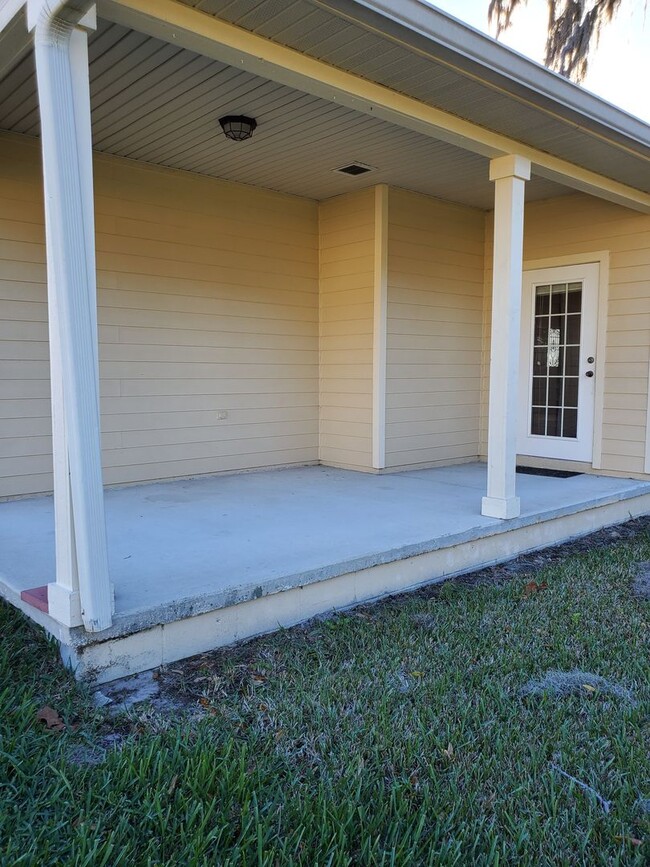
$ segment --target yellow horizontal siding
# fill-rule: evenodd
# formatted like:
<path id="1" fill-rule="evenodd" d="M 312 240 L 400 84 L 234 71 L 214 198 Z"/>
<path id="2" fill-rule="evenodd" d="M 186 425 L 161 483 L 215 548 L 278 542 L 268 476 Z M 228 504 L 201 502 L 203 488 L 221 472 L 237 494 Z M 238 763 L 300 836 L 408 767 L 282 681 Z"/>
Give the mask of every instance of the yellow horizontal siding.
<path id="1" fill-rule="evenodd" d="M 320 249 L 320 460 L 325 463 L 367 469 L 372 466 L 373 298 L 374 272 L 374 191 L 370 189 L 323 201 L 319 207 Z"/>
<path id="2" fill-rule="evenodd" d="M 401 190 L 390 190 L 389 197 L 386 458 L 388 468 L 424 463 L 442 463 L 474 457 L 478 454 L 482 331 L 484 214 L 478 211 Z"/>
<path id="3" fill-rule="evenodd" d="M 131 482 L 203 473 L 315 461 L 318 457 L 318 218 L 316 204 L 308 200 L 100 156 L 95 161 L 98 292 L 103 463 L 106 483 Z M 47 316 L 39 143 L 5 136 L 0 139 L 0 457 L 0 496 L 33 493 L 51 489 L 51 458 Z"/>

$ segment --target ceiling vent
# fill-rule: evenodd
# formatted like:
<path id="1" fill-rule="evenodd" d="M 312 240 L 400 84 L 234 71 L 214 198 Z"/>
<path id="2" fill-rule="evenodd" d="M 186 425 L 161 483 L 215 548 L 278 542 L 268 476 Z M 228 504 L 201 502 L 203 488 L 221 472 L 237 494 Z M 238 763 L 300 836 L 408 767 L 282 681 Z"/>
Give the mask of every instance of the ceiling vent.
<path id="1" fill-rule="evenodd" d="M 376 169 L 372 166 L 358 162 L 353 162 L 353 163 L 337 168 L 333 171 L 351 176 L 358 176 L 375 170 Z"/>

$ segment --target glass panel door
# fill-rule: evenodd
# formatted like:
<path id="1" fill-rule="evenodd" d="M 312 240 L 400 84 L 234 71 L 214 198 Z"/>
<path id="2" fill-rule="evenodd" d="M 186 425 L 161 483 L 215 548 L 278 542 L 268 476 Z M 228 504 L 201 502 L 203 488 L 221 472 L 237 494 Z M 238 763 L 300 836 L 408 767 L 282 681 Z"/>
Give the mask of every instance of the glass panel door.
<path id="1" fill-rule="evenodd" d="M 577 434 L 579 375 L 583 286 L 581 281 L 535 285 L 534 302 L 534 338 L 530 424 L 529 431 L 531 435 L 575 439 Z"/>
<path id="2" fill-rule="evenodd" d="M 593 454 L 596 383 L 600 375 L 596 356 L 599 288 L 599 265 L 594 263 L 527 270 L 522 276 L 521 362 L 519 388 L 519 424 L 517 444 L 519 455 L 590 462 Z"/>

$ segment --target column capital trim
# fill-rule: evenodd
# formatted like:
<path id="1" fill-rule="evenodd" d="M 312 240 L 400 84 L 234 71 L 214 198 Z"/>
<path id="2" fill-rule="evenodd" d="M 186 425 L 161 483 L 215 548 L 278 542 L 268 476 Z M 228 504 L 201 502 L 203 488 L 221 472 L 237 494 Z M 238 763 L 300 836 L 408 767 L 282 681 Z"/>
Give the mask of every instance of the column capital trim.
<path id="1" fill-rule="evenodd" d="M 489 175 L 491 182 L 509 177 L 514 177 L 525 181 L 530 180 L 531 172 L 531 162 L 528 158 L 515 154 L 511 154 L 495 158 L 490 161 L 490 166 Z"/>

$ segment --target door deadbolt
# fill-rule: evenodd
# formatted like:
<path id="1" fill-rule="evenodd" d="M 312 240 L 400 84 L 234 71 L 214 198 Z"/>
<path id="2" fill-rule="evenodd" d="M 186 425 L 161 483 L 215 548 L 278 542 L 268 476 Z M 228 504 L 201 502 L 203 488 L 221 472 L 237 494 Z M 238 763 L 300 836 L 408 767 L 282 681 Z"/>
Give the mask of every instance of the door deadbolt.
<path id="1" fill-rule="evenodd" d="M 587 359 L 587 363 L 592 364 L 594 363 L 595 359 L 593 356 L 589 356 Z"/>

